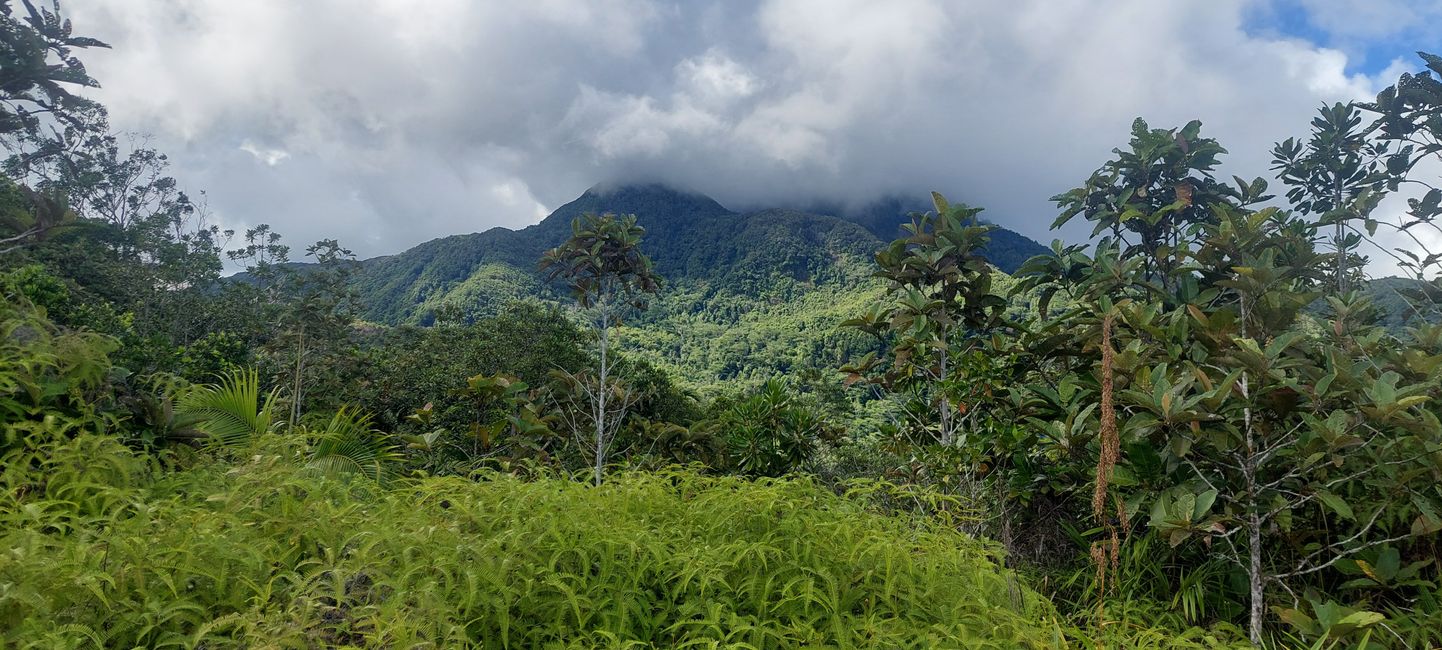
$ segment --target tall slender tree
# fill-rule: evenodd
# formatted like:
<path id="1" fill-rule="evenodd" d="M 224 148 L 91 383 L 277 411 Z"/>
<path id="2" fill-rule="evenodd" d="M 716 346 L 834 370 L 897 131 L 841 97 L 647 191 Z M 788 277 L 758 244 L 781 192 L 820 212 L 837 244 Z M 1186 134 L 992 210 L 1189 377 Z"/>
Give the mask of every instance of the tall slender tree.
<path id="1" fill-rule="evenodd" d="M 73 53 L 75 49 L 110 46 L 96 39 L 74 35 L 70 21 L 60 14 L 58 3 L 47 9 L 30 0 L 21 0 L 19 12 L 11 0 L 0 0 L 0 144 L 22 168 L 41 163 L 64 152 L 65 132 L 74 140 L 77 134 L 94 130 L 93 115 L 104 112 L 95 102 L 72 92 L 78 88 L 99 86 Z M 14 164 L 7 164 L 7 175 L 28 198 L 29 208 L 0 215 L 0 255 L 17 251 L 62 226 L 73 223 L 74 215 L 61 190 L 28 186 L 27 173 L 16 173 Z"/>
<path id="2" fill-rule="evenodd" d="M 645 230 L 637 224 L 635 215 L 587 214 L 572 222 L 572 236 L 564 244 L 545 252 L 539 266 L 550 281 L 563 278 L 580 307 L 589 313 L 598 341 L 598 366 L 595 378 L 571 377 L 572 389 L 584 392 L 590 408 L 594 481 L 598 486 L 602 480 L 606 458 L 630 401 L 614 376 L 611 331 L 629 311 L 646 308 L 646 295 L 659 291 L 661 278 L 654 271 L 651 260 L 640 249 Z"/>
<path id="3" fill-rule="evenodd" d="M 1306 141 L 1289 138 L 1273 148 L 1273 168 L 1282 182 L 1290 187 L 1286 198 L 1300 213 L 1317 215 L 1317 226 L 1331 227 L 1332 281 L 1337 293 L 1344 293 L 1358 286 L 1357 276 L 1367 260 L 1353 253 L 1362 241 L 1359 224 L 1370 233 L 1375 232 L 1376 222 L 1369 217 L 1382 195 L 1378 192 L 1382 158 L 1386 153 L 1386 144 L 1370 140 L 1362 123 L 1361 112 L 1354 104 L 1338 103 L 1322 107 L 1312 122 L 1312 133 Z"/>
<path id="4" fill-rule="evenodd" d="M 1406 238 L 1413 245 L 1395 249 L 1398 266 L 1420 282 L 1416 289 L 1402 293 L 1419 313 L 1442 306 L 1442 250 L 1427 244 L 1442 235 L 1442 185 L 1437 178 L 1424 178 L 1414 172 L 1418 165 L 1442 163 L 1442 56 L 1418 51 L 1427 69 L 1416 74 L 1403 73 L 1397 82 L 1381 91 L 1374 102 L 1360 104 L 1361 108 L 1379 116 L 1370 129 L 1381 139 L 1397 146 L 1388 153 L 1386 188 L 1394 191 L 1405 188 L 1420 192 L 1407 200 L 1408 212 L 1393 226 L 1400 237 Z"/>
<path id="5" fill-rule="evenodd" d="M 992 267 L 980 253 L 993 227 L 976 219 L 982 209 L 950 203 L 939 194 L 933 193 L 934 212 L 913 215 L 912 222 L 904 226 L 907 234 L 876 254 L 877 276 L 888 282 L 889 303 L 876 305 L 870 312 L 842 324 L 877 336 L 888 346 L 885 359 L 872 354 L 842 369 L 850 382 L 868 379 L 896 392 L 918 394 L 932 413 L 915 415 L 921 428 L 936 426 L 935 439 L 947 447 L 957 441 L 961 420 L 956 398 L 957 360 L 998 323 L 1007 302 L 992 291 Z"/>
<path id="6" fill-rule="evenodd" d="M 95 106 L 95 102 L 71 92 L 75 87 L 99 87 L 72 51 L 76 49 L 110 46 L 98 40 L 73 34 L 71 22 L 62 16 L 56 1 L 47 9 L 30 0 L 20 0 L 22 12 L 17 12 L 11 0 L 0 0 L 0 134 L 9 146 L 13 137 L 37 142 L 42 139 L 48 116 L 52 123 L 79 124 L 83 113 Z"/>

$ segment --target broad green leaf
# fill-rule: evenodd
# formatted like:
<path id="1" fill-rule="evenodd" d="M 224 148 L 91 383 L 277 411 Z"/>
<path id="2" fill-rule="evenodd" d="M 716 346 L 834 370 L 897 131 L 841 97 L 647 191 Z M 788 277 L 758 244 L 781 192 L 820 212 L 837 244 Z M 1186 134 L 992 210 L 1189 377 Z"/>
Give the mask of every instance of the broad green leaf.
<path id="1" fill-rule="evenodd" d="M 1328 491 L 1319 491 L 1317 494 L 1319 500 L 1325 504 L 1330 509 L 1343 518 L 1349 520 L 1354 520 L 1355 518 L 1352 508 L 1340 497 L 1335 494 Z"/>

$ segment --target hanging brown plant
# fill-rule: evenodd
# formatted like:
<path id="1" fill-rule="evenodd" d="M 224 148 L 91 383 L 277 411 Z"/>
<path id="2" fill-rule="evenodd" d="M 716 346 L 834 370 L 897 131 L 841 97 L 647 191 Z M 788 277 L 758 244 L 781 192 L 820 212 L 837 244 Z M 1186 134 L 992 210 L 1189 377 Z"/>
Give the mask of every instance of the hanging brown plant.
<path id="1" fill-rule="evenodd" d="M 1107 496 L 1110 480 L 1119 458 L 1120 445 L 1113 398 L 1114 372 L 1114 353 L 1112 345 L 1113 313 L 1107 313 L 1102 322 L 1099 417 L 1101 450 L 1096 469 L 1095 485 L 1092 502 L 1093 515 L 1102 525 L 1106 532 L 1106 538 L 1093 543 L 1090 549 L 1090 556 L 1096 567 L 1098 622 L 1104 621 L 1104 600 L 1109 588 L 1114 590 L 1119 567 L 1120 527 L 1127 526 L 1127 513 L 1119 503 L 1116 518 L 1107 516 Z"/>
<path id="2" fill-rule="evenodd" d="M 1114 371 L 1114 354 L 1111 343 L 1111 333 L 1115 316 L 1109 313 L 1104 317 L 1102 325 L 1100 395 L 1099 413 L 1100 417 L 1100 435 L 1101 451 L 1096 470 L 1096 477 L 1092 503 L 1093 515 L 1102 520 L 1106 505 L 1109 482 L 1119 457 L 1119 436 L 1117 428 L 1113 397 Z"/>

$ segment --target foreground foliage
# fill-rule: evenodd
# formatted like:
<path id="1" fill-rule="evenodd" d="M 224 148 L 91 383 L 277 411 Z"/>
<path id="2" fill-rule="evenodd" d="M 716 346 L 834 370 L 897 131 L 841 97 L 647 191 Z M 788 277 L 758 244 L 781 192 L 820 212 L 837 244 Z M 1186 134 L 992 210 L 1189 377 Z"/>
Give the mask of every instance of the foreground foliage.
<path id="1" fill-rule="evenodd" d="M 113 437 L 89 434 L 12 449 L 0 479 L 0 542 L 9 550 L 0 560 L 0 642 L 9 647 L 315 647 L 319 646 L 428 647 L 792 647 L 803 646 L 1047 648 L 1071 644 L 1049 603 L 998 566 L 993 550 L 940 524 L 880 515 L 804 480 L 754 482 L 736 478 L 706 478 L 687 471 L 619 474 L 598 489 L 564 478 L 523 480 L 504 474 L 426 479 L 389 490 L 321 478 L 302 470 L 305 456 L 296 439 L 270 435 L 243 453 L 244 463 L 202 457 L 191 470 L 161 471 L 157 462 L 123 448 Z"/>

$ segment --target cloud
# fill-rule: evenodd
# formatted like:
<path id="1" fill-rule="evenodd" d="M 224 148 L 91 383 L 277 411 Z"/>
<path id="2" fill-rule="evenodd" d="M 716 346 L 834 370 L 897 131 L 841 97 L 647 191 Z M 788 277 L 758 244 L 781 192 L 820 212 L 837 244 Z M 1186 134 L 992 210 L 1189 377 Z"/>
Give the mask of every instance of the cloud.
<path id="1" fill-rule="evenodd" d="M 289 152 L 282 149 L 274 148 L 264 148 L 247 139 L 242 142 L 240 149 L 241 150 L 252 155 L 269 166 L 274 166 L 290 157 Z"/>
<path id="2" fill-rule="evenodd" d="M 1080 182 L 1126 140 L 1129 123 L 1140 115 L 1156 126 L 1176 126 L 1196 117 L 1233 152 L 1222 172 L 1266 176 L 1271 143 L 1304 132 L 1321 103 L 1370 96 L 1403 66 L 1372 77 L 1351 71 L 1348 53 L 1301 36 L 1254 30 L 1249 22 L 1263 0 L 1200 0 L 1160 3 L 1149 0 L 1019 0 L 1012 2 L 809 0 L 540 0 L 523 4 L 389 0 L 159 0 L 67 5 L 80 32 L 108 40 L 115 50 L 85 53 L 116 127 L 150 133 L 186 186 L 207 190 L 211 206 L 227 225 L 272 224 L 296 245 L 334 235 L 363 255 L 393 253 L 435 236 L 525 225 L 594 184 L 662 180 L 710 194 L 731 207 L 867 201 L 886 193 L 939 191 L 988 209 L 987 216 L 1045 242 L 1055 210 L 1045 199 Z M 1315 0 L 1306 9 L 1312 20 L 1352 39 L 1373 38 L 1401 15 L 1378 10 L 1351 24 L 1334 1 Z"/>

